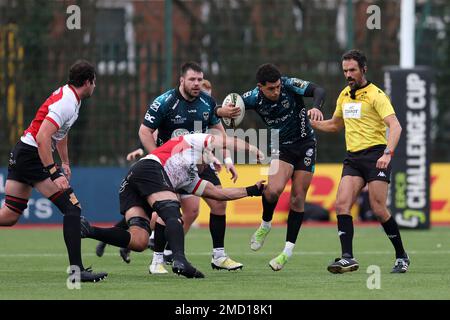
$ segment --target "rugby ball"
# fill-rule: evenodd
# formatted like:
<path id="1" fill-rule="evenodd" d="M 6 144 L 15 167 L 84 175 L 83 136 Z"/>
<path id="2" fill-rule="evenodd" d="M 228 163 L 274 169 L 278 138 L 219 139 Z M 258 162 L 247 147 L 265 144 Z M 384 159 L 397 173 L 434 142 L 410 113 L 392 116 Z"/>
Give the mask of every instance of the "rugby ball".
<path id="1" fill-rule="evenodd" d="M 235 118 L 229 118 L 223 117 L 222 119 L 225 125 L 229 127 L 233 127 L 233 128 L 239 125 L 242 121 L 244 117 L 245 113 L 245 106 L 244 102 L 242 98 L 239 94 L 235 93 L 231 93 L 227 95 L 223 101 L 222 106 L 225 107 L 226 105 L 231 103 L 240 108 L 241 112 L 239 116 Z"/>

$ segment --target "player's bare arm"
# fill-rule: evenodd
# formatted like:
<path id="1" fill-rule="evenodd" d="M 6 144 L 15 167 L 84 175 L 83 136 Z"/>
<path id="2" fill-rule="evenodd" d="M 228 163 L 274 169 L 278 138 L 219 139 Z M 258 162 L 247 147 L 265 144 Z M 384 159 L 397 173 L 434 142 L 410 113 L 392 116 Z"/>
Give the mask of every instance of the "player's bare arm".
<path id="1" fill-rule="evenodd" d="M 216 148 L 220 148 L 224 149 L 225 148 L 230 150 L 239 151 L 247 151 L 251 153 L 256 156 L 259 161 L 264 160 L 265 156 L 256 146 L 249 144 L 243 140 L 236 137 L 230 137 L 222 135 L 213 135 L 212 145 Z"/>
<path id="2" fill-rule="evenodd" d="M 337 132 L 341 131 L 344 127 L 344 123 L 343 118 L 333 115 L 333 117 L 332 118 L 328 120 L 318 121 L 311 120 L 311 126 L 315 129 L 320 131 L 329 132 Z"/>
<path id="3" fill-rule="evenodd" d="M 230 178 L 233 182 L 234 183 L 236 182 L 238 178 L 238 174 L 236 169 L 233 163 L 229 149 L 225 148 L 224 150 L 223 148 L 223 157 L 225 166 L 227 173 L 231 173 L 231 178 Z M 218 124 L 210 126 L 210 129 L 217 130 L 218 133 L 223 137 L 227 136 L 226 135 L 223 125 L 219 122 Z"/>
<path id="4" fill-rule="evenodd" d="M 380 169 L 383 169 L 387 168 L 392 158 L 394 151 L 397 146 L 401 133 L 402 129 L 400 123 L 394 113 L 384 118 L 384 122 L 389 129 L 389 134 L 386 149 L 382 157 L 378 159 L 376 167 Z"/>
<path id="5" fill-rule="evenodd" d="M 63 172 L 67 179 L 68 180 L 70 181 L 71 175 L 71 171 L 69 158 L 68 151 L 68 136 L 67 134 L 64 138 L 57 143 L 56 148 L 60 157 L 61 161 L 61 166 L 63 170 Z"/>
<path id="6" fill-rule="evenodd" d="M 139 129 L 139 137 L 144 148 L 149 152 L 150 152 L 157 148 L 155 140 L 153 136 L 155 129 L 147 127 L 148 126 L 142 125 L 141 125 Z"/>
<path id="7" fill-rule="evenodd" d="M 211 183 L 207 182 L 206 186 L 201 196 L 205 198 L 208 198 L 220 201 L 225 201 L 234 200 L 242 198 L 249 196 L 260 196 L 264 189 L 264 180 L 260 180 L 255 185 L 244 188 L 218 188 Z"/>
<path id="8" fill-rule="evenodd" d="M 239 116 L 241 113 L 241 109 L 233 104 L 231 103 L 228 104 L 223 106 L 217 107 L 216 111 L 216 115 L 219 117 L 231 118 L 235 118 Z"/>
<path id="9" fill-rule="evenodd" d="M 38 150 L 39 156 L 44 167 L 49 169 L 51 175 L 56 168 L 54 168 L 55 164 L 52 153 L 52 136 L 57 130 L 56 126 L 53 123 L 46 119 L 45 118 L 42 124 L 36 137 L 36 139 L 38 146 Z M 65 176 L 63 175 L 57 178 L 52 179 L 61 191 L 62 190 L 69 188 L 69 183 Z"/>

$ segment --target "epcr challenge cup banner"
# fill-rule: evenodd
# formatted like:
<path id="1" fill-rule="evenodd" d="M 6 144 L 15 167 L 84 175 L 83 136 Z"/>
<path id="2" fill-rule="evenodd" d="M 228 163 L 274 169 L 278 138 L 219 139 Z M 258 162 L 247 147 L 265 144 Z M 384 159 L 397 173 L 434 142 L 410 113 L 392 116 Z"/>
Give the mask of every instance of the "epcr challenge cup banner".
<path id="1" fill-rule="evenodd" d="M 424 67 L 418 67 L 411 69 L 401 69 L 397 67 L 385 67 L 384 72 L 385 92 L 389 96 L 403 130 L 392 161 L 392 172 L 390 188 L 390 206 L 391 212 L 400 227 L 416 229 L 426 229 L 430 227 L 430 125 L 431 105 L 434 99 L 435 86 L 431 69 Z"/>

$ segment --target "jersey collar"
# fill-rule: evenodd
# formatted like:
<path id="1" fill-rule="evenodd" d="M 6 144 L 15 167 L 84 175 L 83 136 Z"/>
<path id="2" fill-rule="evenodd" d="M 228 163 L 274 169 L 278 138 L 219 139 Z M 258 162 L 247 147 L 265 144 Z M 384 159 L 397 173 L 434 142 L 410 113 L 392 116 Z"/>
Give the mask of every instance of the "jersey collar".
<path id="1" fill-rule="evenodd" d="M 349 90 L 350 96 L 353 99 L 357 98 L 356 97 L 356 93 L 357 91 L 365 88 L 371 84 L 371 81 L 367 80 L 367 83 L 365 85 L 354 90 L 350 88 L 350 92 Z"/>
<path id="2" fill-rule="evenodd" d="M 73 86 L 69 84 L 68 87 L 69 85 L 69 87 L 73 92 L 77 100 L 78 105 L 80 103 L 80 99 L 76 91 L 73 87 Z"/>

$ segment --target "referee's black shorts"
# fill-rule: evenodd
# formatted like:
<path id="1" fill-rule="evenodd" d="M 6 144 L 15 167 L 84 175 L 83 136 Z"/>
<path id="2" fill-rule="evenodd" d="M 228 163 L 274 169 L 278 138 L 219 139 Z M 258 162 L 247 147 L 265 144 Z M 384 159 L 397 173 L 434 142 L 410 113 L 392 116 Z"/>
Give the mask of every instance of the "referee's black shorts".
<path id="1" fill-rule="evenodd" d="M 37 147 L 29 145 L 19 140 L 19 141 L 15 146 L 10 154 L 7 180 L 14 180 L 29 185 L 33 187 L 35 183 L 45 180 L 49 177 L 49 173 L 44 167 L 39 156 Z"/>
<path id="2" fill-rule="evenodd" d="M 120 207 L 120 213 L 124 215 L 129 209 L 136 206 L 144 209 L 150 219 L 153 211 L 147 201 L 147 197 L 152 194 L 163 191 L 171 191 L 175 193 L 175 191 L 164 169 L 160 163 L 154 160 L 146 159 L 137 162 L 131 167 L 127 175 L 120 185 L 119 193 Z"/>
<path id="3" fill-rule="evenodd" d="M 386 169 L 380 169 L 376 168 L 376 164 L 379 158 L 383 156 L 383 153 L 387 145 L 377 145 L 370 148 L 355 152 L 347 152 L 347 156 L 344 160 L 343 165 L 342 176 L 359 176 L 363 178 L 366 183 L 376 180 L 383 181 L 390 183 L 391 167 L 391 162 Z"/>

